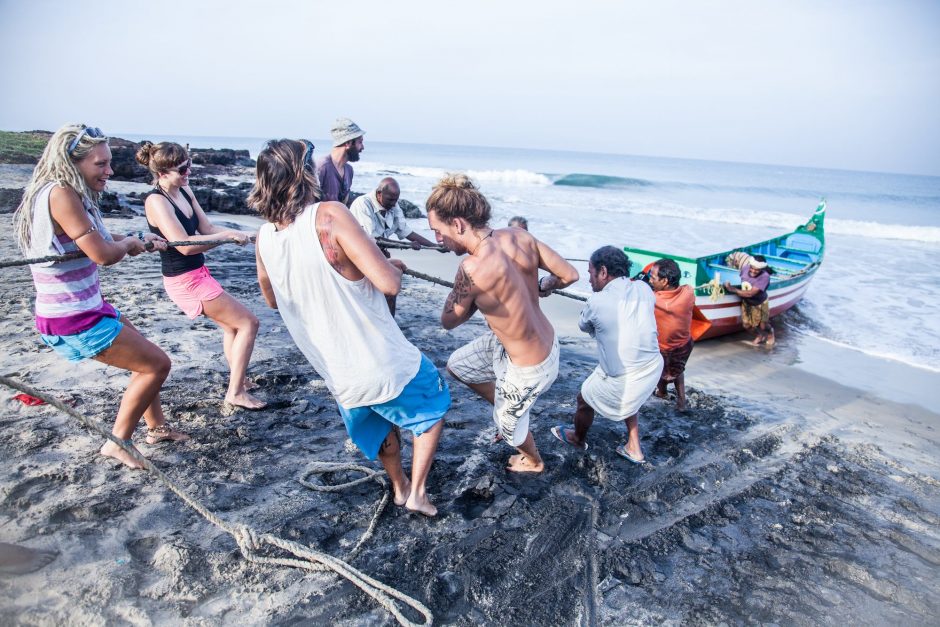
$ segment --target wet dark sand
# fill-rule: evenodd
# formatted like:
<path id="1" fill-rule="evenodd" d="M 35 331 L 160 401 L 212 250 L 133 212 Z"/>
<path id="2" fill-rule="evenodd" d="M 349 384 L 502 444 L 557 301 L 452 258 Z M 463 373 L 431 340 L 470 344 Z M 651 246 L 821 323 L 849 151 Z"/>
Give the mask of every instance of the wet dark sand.
<path id="1" fill-rule="evenodd" d="M 518 476 L 503 470 L 511 448 L 490 442 L 493 430 L 489 406 L 452 381 L 453 401 L 428 489 L 441 514 L 431 521 L 390 505 L 353 565 L 429 605 L 439 624 L 475 624 L 936 624 L 940 605 L 940 520 L 935 413 L 866 395 L 787 365 L 787 334 L 783 332 L 777 358 L 743 348 L 738 338 L 697 347 L 689 371 L 691 417 L 677 415 L 671 401 L 650 400 L 641 412 L 642 443 L 651 464 L 637 467 L 614 455 L 623 437 L 621 425 L 597 419 L 586 455 L 563 445 L 550 434 L 551 425 L 569 422 L 577 389 L 595 364 L 589 339 L 571 333 L 570 303 L 549 305 L 562 337 L 562 369 L 556 384 L 537 404 L 532 428 L 548 469 L 542 476 Z M 391 616 L 351 584 L 331 574 L 252 565 L 242 559 L 234 542 L 145 474 L 130 472 L 97 456 L 98 438 L 54 409 L 24 407 L 0 393 L 0 540 L 60 551 L 56 561 L 34 574 L 0 579 L 0 621 L 6 624 L 119 623 L 146 624 L 394 624 Z M 156 258 L 128 260 L 101 272 L 105 295 L 172 356 L 175 365 L 163 401 L 176 425 L 194 436 L 186 445 L 140 446 L 162 469 L 222 517 L 344 557 L 367 526 L 381 489 L 371 482 L 338 494 L 314 493 L 297 483 L 311 461 L 369 463 L 350 445 L 329 393 L 256 292 L 251 252 L 226 246 L 209 254 L 209 266 L 224 286 L 261 316 L 262 328 L 250 373 L 272 408 L 225 417 L 219 412 L 227 374 L 221 354 L 221 333 L 205 320 L 189 321 L 164 297 Z M 127 377 L 94 362 L 71 367 L 41 345 L 31 326 L 32 287 L 26 269 L 6 272 L 1 334 L 5 354 L 3 371 L 73 402 L 78 411 L 110 421 Z M 453 332 L 440 330 L 437 319 L 447 291 L 409 278 L 398 301 L 400 323 L 406 335 L 442 369 L 450 352 L 485 329 L 477 319 Z M 422 269 L 452 279 L 451 266 L 437 253 Z M 1 258 L 14 256 L 8 232 L 0 235 Z M 739 371 L 729 378 L 714 375 L 716 362 Z M 768 382 L 758 394 L 744 393 L 755 379 Z"/>

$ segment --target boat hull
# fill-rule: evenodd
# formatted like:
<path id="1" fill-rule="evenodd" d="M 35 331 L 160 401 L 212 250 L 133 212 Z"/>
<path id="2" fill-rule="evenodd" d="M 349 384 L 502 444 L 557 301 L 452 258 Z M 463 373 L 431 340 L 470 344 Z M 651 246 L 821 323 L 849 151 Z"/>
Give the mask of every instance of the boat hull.
<path id="1" fill-rule="evenodd" d="M 726 294 L 713 301 L 709 295 L 696 295 L 696 305 L 711 323 L 711 327 L 698 339 L 703 340 L 737 332 L 743 330 L 741 314 L 741 299 L 735 295 Z M 770 300 L 770 316 L 774 317 L 783 313 L 791 308 L 799 302 L 808 288 L 815 273 L 815 270 L 798 279 L 783 285 L 777 285 L 768 291 L 768 296 Z"/>

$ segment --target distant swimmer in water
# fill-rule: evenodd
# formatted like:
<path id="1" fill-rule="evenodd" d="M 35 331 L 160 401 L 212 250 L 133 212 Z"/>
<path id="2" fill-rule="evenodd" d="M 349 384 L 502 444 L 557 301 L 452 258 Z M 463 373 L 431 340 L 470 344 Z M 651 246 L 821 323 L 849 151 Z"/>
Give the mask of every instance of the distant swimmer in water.
<path id="1" fill-rule="evenodd" d="M 223 354 L 231 372 L 224 402 L 230 405 L 252 410 L 262 409 L 267 405 L 247 391 L 254 386 L 247 378 L 247 371 L 259 326 L 258 318 L 241 303 L 226 292 L 210 273 L 205 264 L 205 252 L 217 245 L 196 245 L 169 249 L 160 253 L 164 288 L 169 297 L 190 320 L 204 315 L 223 329 Z M 173 142 L 154 144 L 145 140 L 136 154 L 137 161 L 149 169 L 153 177 L 154 191 L 148 195 L 144 206 L 150 231 L 171 241 L 191 241 L 230 240 L 242 247 L 250 242 L 252 233 L 215 226 L 210 222 L 189 186 L 192 162 L 186 148 Z"/>
<path id="2" fill-rule="evenodd" d="M 522 229 L 528 231 L 528 222 L 526 218 L 522 216 L 513 216 L 509 221 L 508 226 L 511 227 L 521 228 Z"/>
<path id="3" fill-rule="evenodd" d="M 111 434 L 133 450 L 132 436 L 142 416 L 148 425 L 146 443 L 188 440 L 188 436 L 174 429 L 167 423 L 160 403 L 160 390 L 170 371 L 171 363 L 165 352 L 143 337 L 122 313 L 102 298 L 97 265 L 112 265 L 129 255 L 166 250 L 166 239 L 152 234 L 112 235 L 105 226 L 98 207 L 99 198 L 113 172 L 108 138 L 98 128 L 67 124 L 50 137 L 14 217 L 15 228 L 21 248 L 28 258 L 82 251 L 86 257 L 64 261 L 34 264 L 31 269 L 36 290 L 36 326 L 43 342 L 61 356 L 73 362 L 90 359 L 131 372 L 130 380 L 120 404 Z M 131 468 L 142 469 L 144 465 L 110 439 L 99 449 L 102 455 L 114 458 Z"/>
<path id="4" fill-rule="evenodd" d="M 386 258 L 342 203 L 318 202 L 319 189 L 311 158 L 312 143 L 287 139 L 269 142 L 257 157 L 257 179 L 248 201 L 267 222 L 259 231 L 256 247 L 258 281 L 267 305 L 278 310 L 295 343 L 323 379 L 335 399 L 351 440 L 370 460 L 379 457 L 391 481 L 395 503 L 430 517 L 438 512 L 426 494 L 425 486 L 451 400 L 448 386 L 432 362 L 405 338 L 386 305 L 385 296 L 399 293 L 404 265 L 400 260 Z M 400 427 L 414 432 L 411 480 L 406 477 L 402 468 Z"/>
<path id="5" fill-rule="evenodd" d="M 518 229 L 491 229 L 488 224 L 491 213 L 489 202 L 467 176 L 460 174 L 446 176 L 436 185 L 426 203 L 429 224 L 439 243 L 459 255 L 470 254 L 460 265 L 453 288 L 444 305 L 441 320 L 444 329 L 452 329 L 464 323 L 479 309 L 492 330 L 453 353 L 448 362 L 448 372 L 494 405 L 493 418 L 503 439 L 517 448 L 519 454 L 509 457 L 508 470 L 518 472 L 541 472 L 545 467 L 529 428 L 530 411 L 537 398 L 549 388 L 557 377 L 559 365 L 559 348 L 553 327 L 540 308 L 538 298 L 578 281 L 578 271 L 556 252 L 525 231 Z M 551 273 L 539 280 L 537 271 L 541 268 Z"/>
<path id="6" fill-rule="evenodd" d="M 587 450 L 586 434 L 593 423 L 596 412 L 611 420 L 624 422 L 627 432 L 627 442 L 614 449 L 620 456 L 634 463 L 643 463 L 645 458 L 640 445 L 638 422 L 638 411 L 654 390 L 662 372 L 663 364 L 657 341 L 657 328 L 654 314 L 655 296 L 646 282 L 629 280 L 630 260 L 622 250 L 613 246 L 605 246 L 592 253 L 588 267 L 590 284 L 593 291 L 581 313 L 578 327 L 596 340 L 599 357 L 598 365 L 582 386 L 578 396 L 573 429 L 559 425 L 551 429 L 556 438 L 577 448 Z"/>

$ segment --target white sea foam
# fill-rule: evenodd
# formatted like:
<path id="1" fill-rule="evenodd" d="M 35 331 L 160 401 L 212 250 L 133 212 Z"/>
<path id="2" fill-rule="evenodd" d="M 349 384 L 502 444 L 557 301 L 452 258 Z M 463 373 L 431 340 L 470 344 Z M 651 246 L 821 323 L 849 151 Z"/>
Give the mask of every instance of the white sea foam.
<path id="1" fill-rule="evenodd" d="M 527 186 L 531 185 L 544 186 L 552 184 L 550 179 L 545 175 L 522 169 L 492 170 L 472 170 L 466 170 L 467 175 L 478 182 L 495 182 L 508 185 L 516 185 Z M 356 163 L 357 174 L 382 174 L 386 173 L 430 179 L 436 181 L 449 171 L 463 171 L 458 168 L 448 169 L 421 166 L 399 165 L 392 165 L 376 162 L 363 162 Z"/>

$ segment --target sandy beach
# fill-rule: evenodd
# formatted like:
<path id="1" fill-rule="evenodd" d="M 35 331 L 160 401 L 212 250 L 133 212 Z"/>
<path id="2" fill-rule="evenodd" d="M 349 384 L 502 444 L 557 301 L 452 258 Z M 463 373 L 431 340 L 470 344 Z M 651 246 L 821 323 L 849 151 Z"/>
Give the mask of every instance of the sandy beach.
<path id="1" fill-rule="evenodd" d="M 622 428 L 598 418 L 586 454 L 565 447 L 549 433 L 552 425 L 570 422 L 577 390 L 596 363 L 592 342 L 575 327 L 580 303 L 555 296 L 543 301 L 562 343 L 562 373 L 534 410 L 533 432 L 548 469 L 540 477 L 517 476 L 503 470 L 510 447 L 493 443 L 489 406 L 452 380 L 453 405 L 427 487 L 441 514 L 429 521 L 390 505 L 381 515 L 375 533 L 351 564 L 429 606 L 438 624 L 936 624 L 940 605 L 940 514 L 937 375 L 862 369 L 832 347 L 807 347 L 807 339 L 781 333 L 774 352 L 750 349 L 738 335 L 697 345 L 688 368 L 692 416 L 677 415 L 670 400 L 650 399 L 639 414 L 643 445 L 651 464 L 635 467 L 615 455 Z M 0 395 L 0 540 L 59 552 L 55 561 L 33 574 L 0 577 L 0 621 L 26 625 L 91 624 L 395 624 L 391 614 L 335 574 L 249 564 L 233 540 L 143 472 L 131 472 L 97 455 L 99 438 L 54 408 L 24 406 L 5 388 Z M 265 308 L 257 287 L 252 248 L 222 247 L 207 254 L 207 264 L 226 289 L 259 315 L 262 326 L 249 373 L 269 409 L 224 416 L 220 410 L 227 374 L 221 351 L 221 333 L 207 320 L 189 321 L 164 295 L 156 255 L 129 259 L 100 272 L 104 296 L 174 360 L 162 397 L 172 423 L 193 436 L 186 444 L 139 447 L 191 496 L 225 518 L 344 558 L 366 528 L 382 490 L 372 481 L 335 494 L 310 491 L 298 482 L 315 460 L 371 464 L 353 448 L 324 384 L 295 347 L 275 311 Z M 127 375 L 94 362 L 68 364 L 42 345 L 32 326 L 33 291 L 28 268 L 4 271 L 5 298 L 0 325 L 4 373 L 52 394 L 110 426 Z M 437 321 L 447 290 L 407 276 L 398 303 L 398 322 L 408 338 L 442 370 L 450 353 L 485 329 L 480 317 L 449 333 Z M 415 269 L 452 281 L 457 261 L 452 255 L 407 251 L 395 254 Z M 116 233 L 142 227 L 143 218 L 106 219 Z M 8 229 L 0 235 L 0 258 L 17 257 Z M 252 224 L 251 217 L 212 215 L 213 221 Z M 321 478 L 334 484 L 356 476 L 338 473 Z"/>

